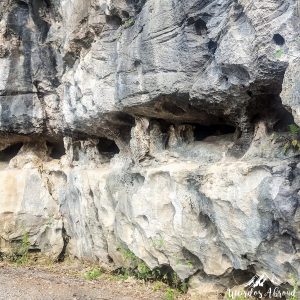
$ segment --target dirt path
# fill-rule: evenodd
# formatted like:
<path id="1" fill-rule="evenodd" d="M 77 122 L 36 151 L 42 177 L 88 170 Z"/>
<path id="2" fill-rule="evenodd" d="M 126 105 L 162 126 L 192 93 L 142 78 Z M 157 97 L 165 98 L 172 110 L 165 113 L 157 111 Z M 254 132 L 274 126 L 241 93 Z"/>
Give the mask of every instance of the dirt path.
<path id="1" fill-rule="evenodd" d="M 88 281 L 78 276 L 73 276 L 67 273 L 63 270 L 49 270 L 38 267 L 17 267 L 5 265 L 0 265 L 0 299 L 11 300 L 19 299 L 26 300 L 92 300 L 96 299 L 107 300 L 129 300 L 133 299 L 150 300 L 166 299 L 165 292 L 161 290 L 155 291 L 154 284 L 144 284 L 133 279 L 123 280 L 114 280 L 105 276 L 96 281 Z"/>

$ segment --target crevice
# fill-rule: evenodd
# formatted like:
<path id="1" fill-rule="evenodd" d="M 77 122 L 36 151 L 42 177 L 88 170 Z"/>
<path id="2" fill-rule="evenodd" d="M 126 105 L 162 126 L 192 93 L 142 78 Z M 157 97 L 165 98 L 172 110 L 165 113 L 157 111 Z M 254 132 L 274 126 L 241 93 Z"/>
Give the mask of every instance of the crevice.
<path id="1" fill-rule="evenodd" d="M 67 251 L 67 247 L 69 243 L 70 239 L 70 237 L 67 233 L 63 223 L 62 231 L 63 247 L 61 252 L 58 256 L 57 258 L 57 262 L 63 262 L 66 256 Z"/>
<path id="2" fill-rule="evenodd" d="M 216 42 L 212 40 L 210 40 L 207 45 L 208 49 L 211 54 L 215 54 L 216 50 L 218 46 L 217 42 Z"/>
<path id="3" fill-rule="evenodd" d="M 206 34 L 208 29 L 207 30 L 206 22 L 200 18 L 196 21 L 195 21 L 194 25 L 196 33 L 199 35 L 204 35 Z"/>
<path id="4" fill-rule="evenodd" d="M 11 145 L 4 149 L 5 150 L 0 151 L 0 162 L 8 162 L 18 154 L 23 145 L 23 143 L 18 143 Z"/>
<path id="5" fill-rule="evenodd" d="M 115 142 L 115 141 L 105 138 L 100 138 L 98 144 L 97 143 L 97 148 L 100 154 L 106 157 L 112 158 L 112 157 L 120 152 L 120 150 Z"/>
<path id="6" fill-rule="evenodd" d="M 122 20 L 119 16 L 115 15 L 106 15 L 106 23 L 112 27 L 117 29 L 119 27 L 122 25 Z"/>
<path id="7" fill-rule="evenodd" d="M 51 142 L 47 141 L 46 144 L 48 149 L 48 153 L 51 158 L 54 159 L 61 159 L 62 156 L 66 154 L 64 144 L 62 140 L 58 142 Z"/>

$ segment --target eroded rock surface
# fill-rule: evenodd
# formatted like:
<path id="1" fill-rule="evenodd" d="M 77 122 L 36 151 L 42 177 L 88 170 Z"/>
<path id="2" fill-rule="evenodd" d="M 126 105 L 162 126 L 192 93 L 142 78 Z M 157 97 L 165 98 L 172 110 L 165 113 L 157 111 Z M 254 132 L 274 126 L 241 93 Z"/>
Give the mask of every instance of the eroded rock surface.
<path id="1" fill-rule="evenodd" d="M 152 268 L 169 265 L 183 280 L 189 279 L 196 297 L 210 293 L 216 298 L 215 294 L 247 281 L 256 273 L 262 272 L 285 283 L 291 273 L 299 277 L 300 259 L 299 156 L 293 151 L 283 152 L 284 144 L 291 139 L 286 126 L 299 121 L 299 11 L 299 1 L 191 0 L 187 1 L 127 0 L 66 0 L 5 0 L 0 3 L 0 237 L 1 252 L 8 250 L 12 243 L 21 240 L 24 233 L 28 231 L 32 249 L 60 259 L 67 255 L 82 259 L 114 263 L 120 266 L 125 262 L 119 247 L 130 250 Z"/>

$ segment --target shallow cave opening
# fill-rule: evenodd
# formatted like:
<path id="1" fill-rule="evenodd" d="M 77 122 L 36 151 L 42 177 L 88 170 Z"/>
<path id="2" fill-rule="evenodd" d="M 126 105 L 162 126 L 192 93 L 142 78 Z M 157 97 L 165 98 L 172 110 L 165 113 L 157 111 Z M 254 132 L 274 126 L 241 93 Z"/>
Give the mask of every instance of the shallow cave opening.
<path id="1" fill-rule="evenodd" d="M 118 147 L 114 141 L 106 138 L 100 138 L 98 144 L 97 143 L 97 148 L 100 154 L 104 155 L 105 156 L 112 157 L 120 152 L 120 151 Z"/>
<path id="2" fill-rule="evenodd" d="M 294 119 L 292 113 L 285 109 L 282 103 L 280 96 L 271 94 L 267 95 L 262 95 L 254 97 L 253 96 L 254 102 L 249 105 L 248 110 L 249 119 L 251 124 L 255 124 L 260 121 L 264 121 L 266 123 L 269 130 L 277 132 L 285 132 L 290 124 L 294 124 Z"/>
<path id="3" fill-rule="evenodd" d="M 115 28 L 117 28 L 122 25 L 122 20 L 119 16 L 115 15 L 107 15 L 105 16 L 106 18 L 106 23 Z"/>
<path id="4" fill-rule="evenodd" d="M 273 35 L 273 40 L 275 44 L 281 46 L 285 44 L 285 40 L 283 36 L 277 33 Z"/>
<path id="5" fill-rule="evenodd" d="M 235 133 L 236 129 L 234 126 L 226 124 L 222 124 L 210 125 L 209 126 L 196 124 L 195 126 L 194 124 L 195 129 L 194 130 L 194 135 L 195 141 L 201 141 L 210 136 L 218 136 L 227 134 L 231 134 Z"/>
<path id="6" fill-rule="evenodd" d="M 0 161 L 3 162 L 8 162 L 17 155 L 21 148 L 22 148 L 23 144 L 24 143 L 17 143 L 9 146 L 5 149 L 1 151 L 0 152 Z"/>
<path id="7" fill-rule="evenodd" d="M 203 35 L 207 33 L 207 29 L 206 22 L 204 20 L 200 19 L 198 19 L 194 24 L 195 29 L 197 34 L 199 35 Z"/>
<path id="8" fill-rule="evenodd" d="M 53 159 L 60 159 L 63 155 L 67 154 L 65 152 L 64 144 L 63 141 L 55 142 L 51 142 L 47 141 L 46 143 L 48 150 L 49 156 Z"/>

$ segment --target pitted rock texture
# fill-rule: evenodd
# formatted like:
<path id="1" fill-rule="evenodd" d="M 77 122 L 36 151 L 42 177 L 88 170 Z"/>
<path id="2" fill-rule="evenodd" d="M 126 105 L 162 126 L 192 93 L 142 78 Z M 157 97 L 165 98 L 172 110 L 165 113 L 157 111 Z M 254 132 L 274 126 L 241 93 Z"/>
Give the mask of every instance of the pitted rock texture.
<path id="1" fill-rule="evenodd" d="M 114 263 L 118 267 L 125 263 L 120 247 L 130 250 L 151 268 L 170 266 L 183 281 L 188 279 L 196 297 L 210 293 L 213 300 L 227 288 L 245 282 L 256 273 L 263 272 L 285 283 L 291 273 L 299 277 L 300 252 L 299 157 L 297 152 L 282 150 L 291 137 L 286 127 L 295 122 L 299 125 L 299 50 L 300 3 L 295 0 L 190 0 L 186 1 L 172 0 L 5 0 L 0 2 L 0 251 L 4 252 L 21 239 L 25 231 L 29 233 L 32 250 L 39 251 L 59 260 L 68 255 L 82 259 Z"/>

